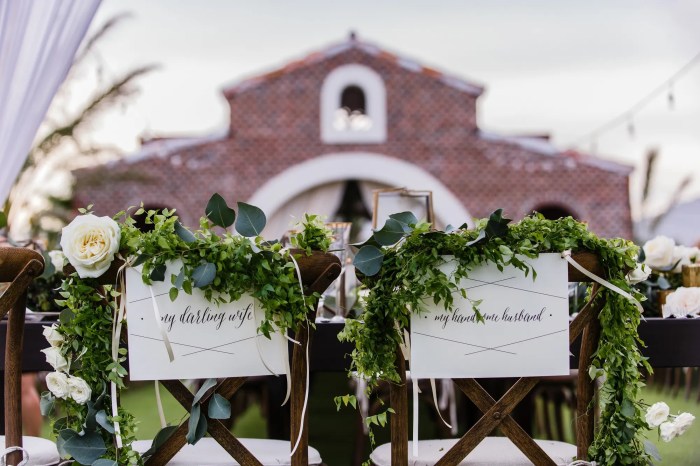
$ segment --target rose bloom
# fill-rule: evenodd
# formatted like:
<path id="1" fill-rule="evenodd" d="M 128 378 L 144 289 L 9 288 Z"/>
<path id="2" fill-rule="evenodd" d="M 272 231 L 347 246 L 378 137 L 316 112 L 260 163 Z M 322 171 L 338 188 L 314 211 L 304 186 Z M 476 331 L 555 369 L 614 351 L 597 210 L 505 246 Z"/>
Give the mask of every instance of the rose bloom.
<path id="1" fill-rule="evenodd" d="M 642 264 L 638 263 L 635 269 L 629 272 L 627 276 L 627 282 L 632 285 L 639 283 L 645 280 L 649 277 L 651 269 L 646 264 Z"/>
<path id="2" fill-rule="evenodd" d="M 69 394 L 70 390 L 69 386 L 68 377 L 66 374 L 59 372 L 50 372 L 46 377 L 46 383 L 48 388 L 52 394 L 58 398 L 65 399 Z"/>
<path id="3" fill-rule="evenodd" d="M 685 433 L 690 427 L 695 419 L 693 415 L 689 413 L 682 413 L 675 418 L 674 422 L 674 426 L 676 431 L 679 436 Z"/>
<path id="4" fill-rule="evenodd" d="M 50 326 L 43 326 L 43 335 L 51 346 L 55 348 L 59 348 L 64 341 L 64 337 L 61 333 L 57 331 L 57 326 L 58 325 L 54 324 Z"/>
<path id="5" fill-rule="evenodd" d="M 42 350 L 41 351 L 45 354 L 47 363 L 53 367 L 55 371 L 63 372 L 67 371 L 68 367 L 67 361 L 58 348 L 50 347 Z"/>
<path id="6" fill-rule="evenodd" d="M 84 404 L 90 399 L 91 395 L 91 390 L 88 384 L 82 378 L 76 377 L 70 377 L 68 380 L 69 393 L 71 398 L 80 404 Z"/>
<path id="7" fill-rule="evenodd" d="M 121 233 L 117 223 L 109 217 L 99 217 L 89 214 L 76 217 L 68 226 L 64 227 L 62 231 L 61 246 L 65 255 L 70 263 L 74 267 L 81 278 L 91 277 L 95 278 L 101 276 L 110 266 L 119 247 Z"/>
<path id="8" fill-rule="evenodd" d="M 673 264 L 675 243 L 674 240 L 665 236 L 658 236 L 653 239 L 646 242 L 643 247 L 645 255 L 645 263 L 653 269 L 657 269 L 667 267 Z"/>
<path id="9" fill-rule="evenodd" d="M 57 272 L 62 272 L 65 260 L 65 256 L 62 251 L 58 250 L 48 251 L 48 254 L 51 260 L 52 265 L 53 265 Z"/>
<path id="10" fill-rule="evenodd" d="M 663 317 L 667 317 L 674 316 L 679 318 L 697 314 L 700 310 L 700 288 L 696 287 L 679 287 L 672 293 L 668 295 L 662 311 Z"/>
<path id="11" fill-rule="evenodd" d="M 663 441 L 669 442 L 678 435 L 675 425 L 671 422 L 663 422 L 660 427 L 660 434 Z"/>
<path id="12" fill-rule="evenodd" d="M 656 428 L 667 420 L 670 410 L 669 406 L 663 402 L 657 402 L 648 408 L 645 417 L 645 419 L 650 428 Z"/>
<path id="13" fill-rule="evenodd" d="M 678 265 L 673 269 L 673 273 L 682 273 L 682 265 L 689 265 L 697 262 L 700 251 L 697 247 L 675 246 L 674 251 L 673 263 Z"/>

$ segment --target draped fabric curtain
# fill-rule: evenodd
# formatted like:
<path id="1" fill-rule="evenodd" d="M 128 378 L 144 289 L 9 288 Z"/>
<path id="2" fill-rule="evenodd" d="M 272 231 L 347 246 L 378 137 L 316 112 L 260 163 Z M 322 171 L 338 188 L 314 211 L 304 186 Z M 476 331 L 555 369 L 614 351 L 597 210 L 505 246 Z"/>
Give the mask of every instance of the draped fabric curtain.
<path id="1" fill-rule="evenodd" d="M 35 135 L 58 88 L 67 75 L 78 47 L 99 5 L 101 0 L 45 0 L 39 1 L 27 0 L 0 0 L 0 210 L 9 194 L 10 190 L 25 161 Z"/>
<path id="2" fill-rule="evenodd" d="M 293 228 L 293 225 L 301 221 L 305 213 L 322 215 L 327 217 L 327 221 L 332 220 L 332 216 L 336 213 L 340 205 L 345 188 L 346 182 L 342 181 L 321 185 L 304 192 L 289 200 L 269 217 L 264 231 L 263 236 L 269 239 L 279 239 L 289 230 Z"/>

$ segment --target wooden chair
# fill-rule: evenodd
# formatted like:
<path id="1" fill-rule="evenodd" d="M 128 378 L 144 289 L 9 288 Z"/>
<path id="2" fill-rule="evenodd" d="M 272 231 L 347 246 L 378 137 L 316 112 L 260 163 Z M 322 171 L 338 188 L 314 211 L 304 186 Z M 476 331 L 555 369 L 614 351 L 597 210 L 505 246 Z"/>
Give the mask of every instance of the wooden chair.
<path id="1" fill-rule="evenodd" d="M 461 439 L 419 441 L 419 458 L 412 458 L 408 438 L 407 393 L 405 380 L 406 364 L 401 352 L 397 349 L 397 370 L 401 377 L 401 384 L 391 384 L 390 404 L 396 413 L 390 416 L 391 443 L 382 445 L 372 451 L 371 460 L 376 466 L 434 465 L 501 464 L 529 464 L 544 465 L 569 464 L 575 457 L 582 460 L 587 459 L 587 451 L 593 439 L 595 417 L 591 407 L 594 393 L 594 382 L 586 376 L 591 357 L 597 347 L 601 329 L 597 317 L 604 304 L 600 300 L 587 304 L 570 324 L 569 343 L 573 343 L 582 334 L 582 340 L 579 356 L 579 375 L 577 386 L 576 419 L 576 446 L 561 442 L 534 440 L 510 416 L 515 407 L 538 383 L 539 377 L 522 377 L 497 401 L 474 379 L 452 379 L 458 387 L 484 414 L 467 432 Z M 599 276 L 604 276 L 595 254 L 585 253 L 574 254 L 573 258 L 588 270 Z M 569 281 L 589 281 L 591 280 L 570 266 L 568 271 Z M 486 437 L 498 427 L 506 437 Z M 593 293 L 597 295 L 598 285 L 593 284 Z"/>
<path id="2" fill-rule="evenodd" d="M 32 465 L 56 465 L 60 460 L 55 444 L 48 440 L 36 437 L 22 436 L 21 393 L 22 358 L 26 297 L 27 289 L 33 279 L 43 273 L 44 263 L 41 254 L 30 249 L 7 246 L 0 246 L 0 283 L 10 283 L 0 298 L 0 318 L 8 317 L 6 341 L 4 376 L 5 435 L 0 438 L 0 449 L 6 451 L 15 447 L 23 448 Z M 16 465 L 23 459 L 23 452 L 18 450 L 7 454 L 7 464 Z"/>
<path id="3" fill-rule="evenodd" d="M 183 421 L 177 429 L 145 464 L 149 466 L 173 465 L 178 466 L 230 465 L 237 464 L 246 466 L 281 465 L 303 466 L 322 463 L 320 455 L 316 450 L 308 446 L 308 416 L 304 416 L 302 425 L 302 411 L 307 383 L 307 374 L 306 345 L 312 338 L 312 329 L 304 325 L 294 337 L 301 345 L 294 345 L 291 367 L 291 438 L 294 443 L 302 428 L 300 444 L 292 457 L 290 441 L 258 439 L 237 439 L 220 420 L 207 418 L 210 437 L 205 437 L 194 445 L 186 445 L 186 436 L 188 429 L 188 420 Z M 297 259 L 305 294 L 322 293 L 340 273 L 340 262 L 335 255 L 315 252 L 312 256 L 303 255 Z M 215 392 L 230 400 L 236 392 L 245 382 L 246 378 L 227 378 L 205 394 L 202 403 L 202 415 L 207 412 L 208 401 Z M 193 395 L 179 380 L 160 381 L 174 397 L 187 411 L 191 410 Z M 151 447 L 151 441 L 136 441 L 133 448 L 143 453 Z"/>

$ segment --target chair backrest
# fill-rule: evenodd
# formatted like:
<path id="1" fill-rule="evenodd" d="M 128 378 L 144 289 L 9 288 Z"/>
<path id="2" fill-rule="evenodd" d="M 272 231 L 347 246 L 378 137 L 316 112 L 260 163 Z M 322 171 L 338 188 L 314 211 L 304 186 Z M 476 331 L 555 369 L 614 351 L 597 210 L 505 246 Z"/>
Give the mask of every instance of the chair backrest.
<path id="1" fill-rule="evenodd" d="M 292 466 L 308 465 L 308 417 L 302 415 L 307 384 L 307 362 L 306 348 L 312 337 L 311 327 L 304 325 L 294 337 L 300 344 L 294 346 L 291 367 L 291 393 L 290 398 L 291 418 L 291 437 L 293 442 L 301 435 L 299 444 L 292 458 Z M 315 252 L 310 257 L 302 253 L 297 260 L 305 295 L 309 296 L 315 293 L 321 293 L 339 276 L 341 268 L 339 259 L 334 254 Z M 243 466 L 260 465 L 260 461 L 251 454 L 220 420 L 207 418 L 207 429 L 209 434 L 234 458 Z M 150 466 L 166 465 L 186 444 L 186 437 L 188 430 L 188 420 L 184 420 L 171 436 L 144 463 Z M 202 397 L 202 416 L 206 415 L 208 401 L 217 393 L 227 399 L 231 399 L 236 392 L 247 380 L 244 376 L 224 379 Z M 164 380 L 160 382 L 187 411 L 191 410 L 194 396 L 179 380 Z M 115 282 L 114 268 L 100 278 L 100 282 L 106 284 Z M 311 321 L 315 316 L 310 316 Z"/>
<path id="2" fill-rule="evenodd" d="M 0 246 L 0 283 L 10 283 L 0 298 L 0 318 L 8 317 L 6 341 L 4 376 L 5 440 L 6 447 L 22 446 L 21 385 L 23 340 L 27 290 L 33 279 L 42 274 L 44 267 L 44 261 L 42 255 L 35 251 L 29 249 L 9 246 Z M 14 464 L 21 459 L 21 452 L 11 454 L 8 464 Z"/>
<path id="3" fill-rule="evenodd" d="M 455 383 L 479 409 L 484 414 L 451 449 L 446 452 L 438 464 L 451 465 L 460 463 L 483 439 L 498 427 L 536 465 L 555 465 L 552 460 L 510 416 L 513 409 L 538 383 L 539 377 L 521 377 L 500 400 L 496 401 L 479 384 L 476 379 L 452 379 Z M 577 459 L 587 460 L 587 451 L 593 439 L 595 415 L 591 410 L 595 382 L 586 376 L 592 355 L 597 347 L 600 334 L 600 328 L 597 316 L 604 305 L 603 299 L 592 299 L 569 324 L 569 344 L 582 335 L 578 359 L 579 378 L 577 384 L 576 419 L 576 433 Z M 408 417 L 406 373 L 406 364 L 401 350 L 397 349 L 397 371 L 401 379 L 399 384 L 390 384 L 390 405 L 395 412 L 390 418 L 391 440 L 391 466 L 405 466 L 408 462 Z M 574 260 L 588 270 L 601 277 L 604 273 L 597 257 L 591 253 L 584 252 L 573 255 Z M 568 276 L 569 282 L 585 282 L 591 279 L 569 265 Z M 593 284 L 593 294 L 598 293 L 598 284 Z"/>

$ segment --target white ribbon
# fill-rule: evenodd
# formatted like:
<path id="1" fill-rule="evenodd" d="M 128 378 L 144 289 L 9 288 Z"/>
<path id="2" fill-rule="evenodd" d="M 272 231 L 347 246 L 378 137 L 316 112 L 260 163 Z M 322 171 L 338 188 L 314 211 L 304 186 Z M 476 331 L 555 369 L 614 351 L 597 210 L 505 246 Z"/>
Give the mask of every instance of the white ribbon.
<path id="1" fill-rule="evenodd" d="M 11 453 L 18 451 L 22 451 L 23 458 L 17 466 L 23 466 L 28 465 L 29 459 L 29 454 L 24 448 L 17 446 L 9 447 L 4 450 L 0 459 L 0 466 L 6 466 L 6 457 Z"/>
<path id="2" fill-rule="evenodd" d="M 562 252 L 562 257 L 570 264 L 582 273 L 593 280 L 607 288 L 631 301 L 637 308 L 641 315 L 643 313 L 643 309 L 641 305 L 632 295 L 613 284 L 589 271 L 576 262 L 571 256 L 571 250 Z"/>
<path id="3" fill-rule="evenodd" d="M 161 430 L 167 427 L 167 425 L 164 413 L 161 396 L 159 380 L 155 380 L 154 383 L 157 408 L 157 409 L 161 426 Z"/>
<path id="4" fill-rule="evenodd" d="M 412 453 L 414 457 L 418 457 L 418 433 L 419 429 L 418 396 L 419 395 L 418 380 L 416 379 L 412 379 L 412 384 L 413 388 L 412 392 L 413 412 L 413 422 L 412 445 Z"/>
<path id="5" fill-rule="evenodd" d="M 305 352 L 306 368 L 306 379 L 304 400 L 300 420 L 299 433 L 294 446 L 290 454 L 290 457 L 294 455 L 298 447 L 302 437 L 306 412 L 308 403 L 309 389 L 309 374 L 310 370 L 309 351 L 309 346 L 310 336 L 308 332 L 310 332 L 310 326 L 307 318 L 306 324 L 307 326 L 307 337 Z M 300 268 L 296 260 L 289 250 L 285 248 L 283 250 L 287 252 L 293 263 L 296 271 L 301 293 L 304 308 L 306 308 L 306 304 L 302 279 Z M 291 389 L 291 380 L 288 360 L 285 359 L 287 367 L 288 380 L 287 387 L 287 395 L 285 401 L 289 398 Z M 297 344 L 301 344 L 298 341 L 294 340 L 287 336 L 289 340 Z"/>
<path id="6" fill-rule="evenodd" d="M 129 266 L 128 260 L 118 271 L 117 274 L 120 286 L 120 297 L 113 322 L 112 347 L 112 359 L 115 364 L 118 364 L 119 355 L 118 351 L 120 342 L 121 330 L 122 323 L 125 315 L 126 291 L 126 287 L 124 273 L 125 268 Z M 112 413 L 114 418 L 118 420 L 118 399 L 117 386 L 115 382 L 110 382 L 110 393 Z M 113 421 L 117 450 L 115 454 L 118 456 L 118 449 L 123 446 L 119 421 Z M 117 298 L 115 296 L 115 305 Z M 116 367 L 112 370 L 116 371 Z"/>
<path id="7" fill-rule="evenodd" d="M 151 296 L 156 324 L 160 333 L 168 355 L 169 361 L 172 362 L 174 361 L 174 355 L 173 350 L 166 331 L 161 321 L 161 317 L 158 304 L 152 286 L 148 287 Z"/>

